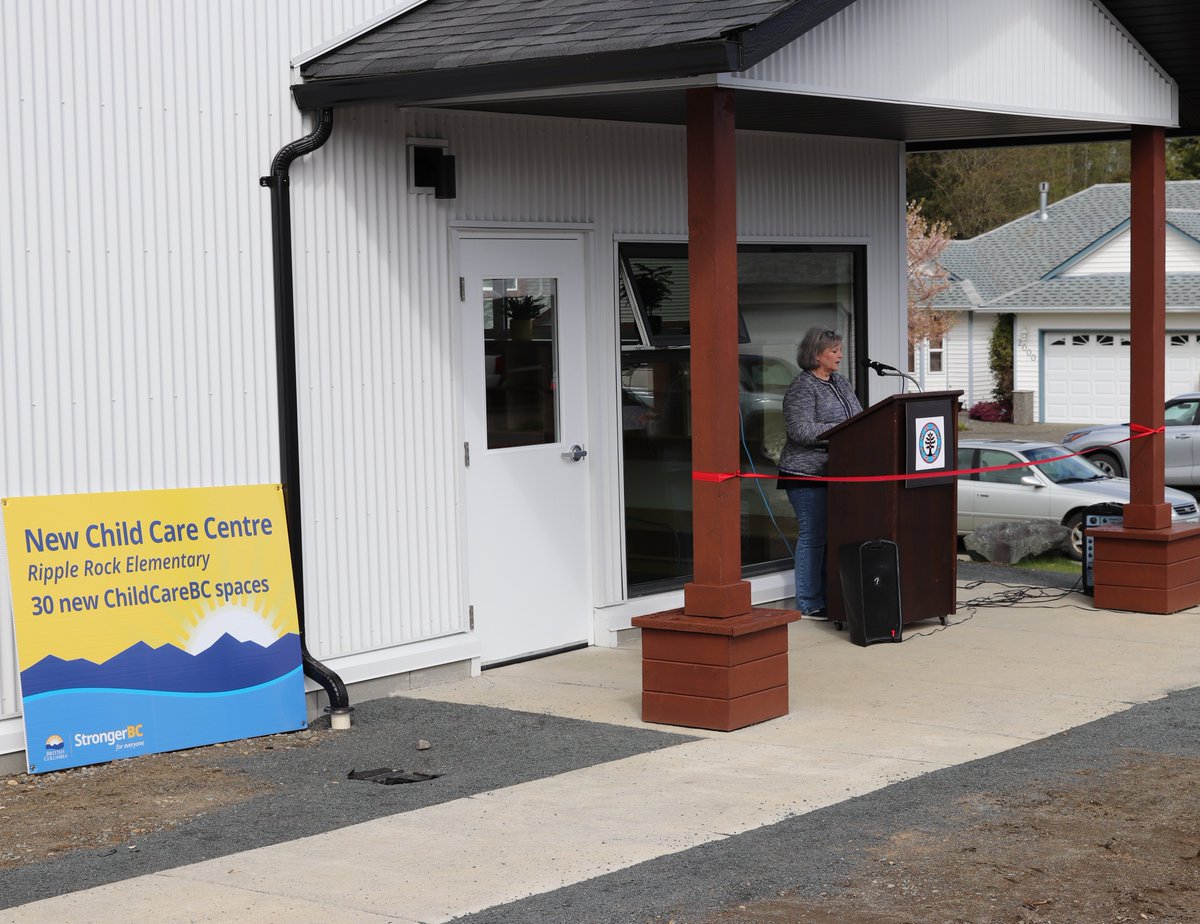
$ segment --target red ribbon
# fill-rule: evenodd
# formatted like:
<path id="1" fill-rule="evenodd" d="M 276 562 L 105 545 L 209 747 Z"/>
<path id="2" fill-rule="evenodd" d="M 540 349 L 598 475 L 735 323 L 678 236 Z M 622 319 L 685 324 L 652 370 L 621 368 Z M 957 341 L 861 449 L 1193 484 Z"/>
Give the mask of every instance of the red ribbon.
<path id="1" fill-rule="evenodd" d="M 746 472 L 718 473 L 693 471 L 692 476 L 693 481 L 720 483 L 737 478 L 813 482 L 880 482 L 949 477 L 962 475 L 1015 469 L 1041 465 L 1074 457 L 1081 457 L 1089 453 L 1113 447 L 1132 440 L 1165 432 L 1166 427 L 1150 428 L 1130 422 L 1131 437 L 1103 446 L 1092 447 L 1081 452 L 1070 452 L 1066 454 L 1041 460 L 978 468 L 864 476 L 821 476 L 809 475 L 791 476 Z"/>

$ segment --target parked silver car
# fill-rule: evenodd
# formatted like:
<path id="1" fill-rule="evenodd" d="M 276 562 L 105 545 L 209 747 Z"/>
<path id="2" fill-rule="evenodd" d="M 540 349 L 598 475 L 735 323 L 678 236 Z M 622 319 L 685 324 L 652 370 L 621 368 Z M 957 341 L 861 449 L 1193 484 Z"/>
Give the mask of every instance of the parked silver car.
<path id="1" fill-rule="evenodd" d="M 1127 478 L 1113 477 L 1082 458 L 1069 456 L 1070 450 L 1053 443 L 1017 440 L 997 441 L 980 439 L 959 441 L 958 468 L 969 469 L 1037 462 L 1044 464 L 959 476 L 957 487 L 958 507 L 958 535 L 966 535 L 987 522 L 1039 520 L 1062 524 L 1071 530 L 1067 550 L 1077 561 L 1083 557 L 1082 519 L 1084 509 L 1097 504 L 1124 504 L 1130 500 L 1130 484 Z M 1167 488 L 1166 501 L 1172 505 L 1174 522 L 1199 522 L 1200 516 L 1195 499 L 1184 492 Z"/>
<path id="2" fill-rule="evenodd" d="M 1186 393 L 1167 400 L 1165 411 L 1166 436 L 1164 449 L 1165 461 L 1165 479 L 1168 484 L 1187 485 L 1200 484 L 1200 423 L 1197 416 L 1200 409 L 1200 393 Z M 1129 472 L 1130 435 L 1128 423 L 1090 426 L 1072 431 L 1063 438 L 1063 443 L 1072 451 L 1095 450 L 1087 453 L 1087 458 L 1096 466 L 1111 475 L 1119 477 L 1127 476 Z"/>

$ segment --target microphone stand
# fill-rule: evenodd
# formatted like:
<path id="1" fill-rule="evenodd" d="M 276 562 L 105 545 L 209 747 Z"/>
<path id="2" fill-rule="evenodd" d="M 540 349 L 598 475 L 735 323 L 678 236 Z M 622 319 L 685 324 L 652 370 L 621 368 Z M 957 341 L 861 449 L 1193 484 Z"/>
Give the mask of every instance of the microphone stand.
<path id="1" fill-rule="evenodd" d="M 887 366 L 881 363 L 870 364 L 870 368 L 874 369 L 878 376 L 902 377 L 912 383 L 918 392 L 923 393 L 924 389 L 920 385 L 918 381 L 911 375 L 893 367 Z"/>

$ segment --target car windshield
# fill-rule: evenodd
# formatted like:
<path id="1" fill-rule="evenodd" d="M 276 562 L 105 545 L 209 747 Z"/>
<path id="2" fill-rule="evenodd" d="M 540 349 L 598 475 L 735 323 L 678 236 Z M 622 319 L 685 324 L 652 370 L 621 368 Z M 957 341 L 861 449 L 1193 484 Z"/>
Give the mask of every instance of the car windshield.
<path id="1" fill-rule="evenodd" d="M 1061 446 L 1056 445 L 1023 450 L 1023 455 L 1032 462 L 1043 462 L 1038 467 L 1041 472 L 1054 483 L 1062 484 L 1101 480 L 1110 477 L 1083 457 L 1069 455 L 1069 450 Z M 1044 462 L 1047 458 L 1055 461 Z"/>

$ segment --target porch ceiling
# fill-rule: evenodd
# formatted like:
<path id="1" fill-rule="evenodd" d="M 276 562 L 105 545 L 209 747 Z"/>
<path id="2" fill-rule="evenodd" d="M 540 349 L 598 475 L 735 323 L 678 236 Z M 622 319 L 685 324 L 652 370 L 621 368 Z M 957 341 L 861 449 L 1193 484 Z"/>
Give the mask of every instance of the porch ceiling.
<path id="1" fill-rule="evenodd" d="M 686 84 L 709 83 L 709 76 L 742 72 L 851 4 L 853 0 L 750 0 L 731 14 L 728 2 L 607 0 L 429 0 L 405 15 L 338 46 L 301 66 L 304 83 L 292 87 L 297 102 L 303 110 L 380 102 L 524 114 L 684 125 Z M 744 129 L 841 135 L 905 141 L 913 149 L 1049 140 L 1066 134 L 1085 139 L 1126 134 L 1128 125 L 737 89 L 737 126 Z M 1104 7 L 1178 85 L 1180 126 L 1168 134 L 1200 135 L 1200 3 L 1195 0 L 1105 0 Z"/>
<path id="2" fill-rule="evenodd" d="M 1029 116 L 758 91 L 736 88 L 737 129 L 816 134 L 907 141 L 911 149 L 1009 138 L 1022 140 L 1067 134 L 1096 137 L 1128 132 L 1128 126 L 1063 119 L 1053 120 Z M 445 104 L 451 108 L 532 115 L 600 119 L 682 125 L 686 123 L 685 87 L 665 89 L 617 91 L 598 96 L 589 94 L 486 101 L 457 101 Z"/>

